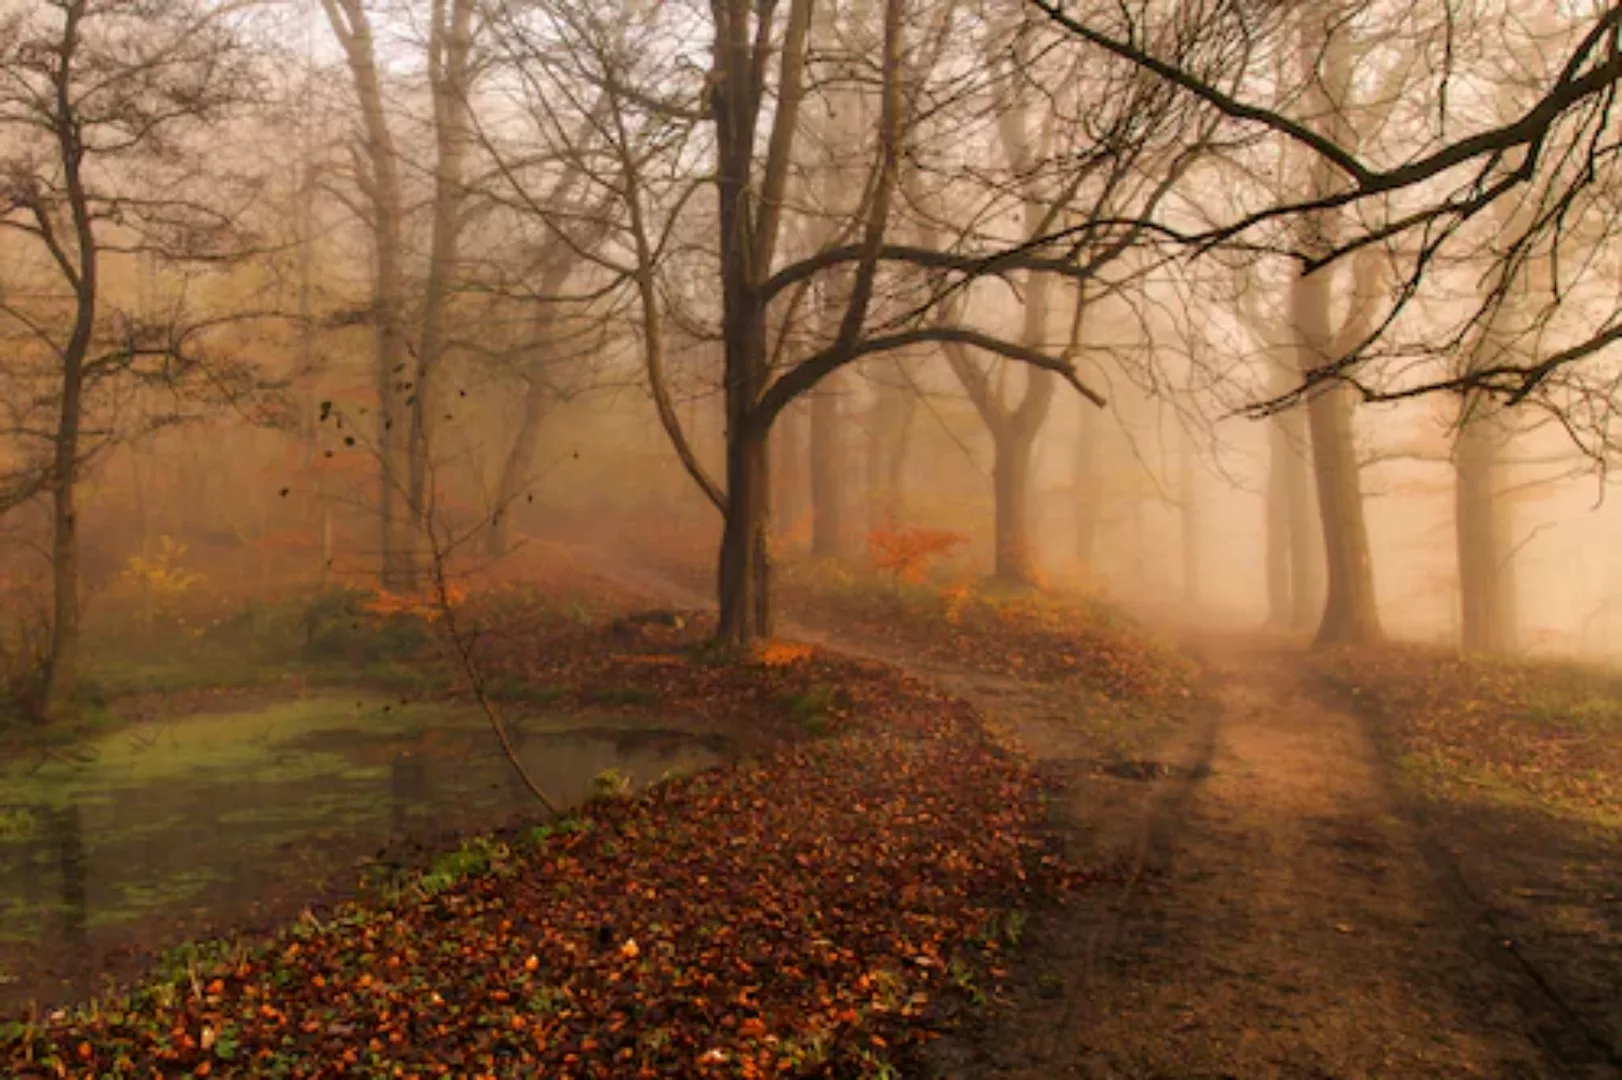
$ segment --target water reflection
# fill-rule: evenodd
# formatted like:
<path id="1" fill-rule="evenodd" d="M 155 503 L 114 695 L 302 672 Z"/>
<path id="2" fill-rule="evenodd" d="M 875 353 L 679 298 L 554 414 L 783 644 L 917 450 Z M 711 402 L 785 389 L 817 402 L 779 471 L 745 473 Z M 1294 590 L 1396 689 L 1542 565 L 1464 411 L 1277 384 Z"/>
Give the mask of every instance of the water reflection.
<path id="1" fill-rule="evenodd" d="M 0 773 L 0 806 L 13 808 L 0 822 L 0 1012 L 12 1012 L 29 1000 L 60 1001 L 93 991 L 110 955 L 166 947 L 186 937 L 294 912 L 329 888 L 353 888 L 359 863 L 393 849 L 438 846 L 448 833 L 492 828 L 537 815 L 538 807 L 492 734 L 474 718 L 436 715 L 415 727 L 392 716 L 387 728 L 348 703 L 344 722 L 265 729 L 189 720 L 158 737 L 108 748 L 99 761 L 52 773 Z M 591 793 L 593 777 L 611 767 L 646 785 L 668 773 L 710 767 L 729 753 L 724 740 L 669 731 L 610 728 L 568 729 L 535 721 L 510 724 L 514 749 L 538 784 L 559 803 L 578 804 Z"/>
<path id="2" fill-rule="evenodd" d="M 77 950 L 84 950 L 87 943 L 87 878 L 88 868 L 84 841 L 83 816 L 77 803 L 57 808 L 44 808 L 37 816 L 43 820 L 48 842 L 54 851 L 61 882 L 60 921 L 62 939 Z"/>
<path id="3" fill-rule="evenodd" d="M 428 800 L 428 773 L 423 759 L 417 750 L 405 749 L 395 754 L 390 766 L 390 792 L 391 832 L 397 837 L 405 835 L 408 831 L 411 811 Z"/>

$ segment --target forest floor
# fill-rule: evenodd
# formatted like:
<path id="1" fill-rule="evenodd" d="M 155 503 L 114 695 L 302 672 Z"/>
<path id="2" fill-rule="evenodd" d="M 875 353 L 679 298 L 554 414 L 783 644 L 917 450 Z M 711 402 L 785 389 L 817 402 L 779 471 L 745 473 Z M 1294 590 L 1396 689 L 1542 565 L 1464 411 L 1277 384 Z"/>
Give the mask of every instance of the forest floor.
<path id="1" fill-rule="evenodd" d="M 1199 666 L 1146 693 L 1138 678 L 1178 668 L 1109 654 L 1101 641 L 1031 641 L 1032 623 L 1062 635 L 1062 619 L 1015 612 L 1001 632 L 958 610 L 953 621 L 892 617 L 840 590 L 798 589 L 792 579 L 783 591 L 799 637 L 892 663 L 974 705 L 992 728 L 1013 737 L 1059 791 L 1049 818 L 1074 864 L 1109 869 L 1091 887 L 1036 915 L 1010 987 L 968 1031 L 934 1044 L 929 1058 L 938 1077 L 1572 1077 L 1622 1077 L 1622 693 L 1615 677 L 1551 664 L 1471 664 L 1413 648 L 1309 656 L 1281 639 L 1204 629 L 1178 633 L 1178 648 Z M 1129 693 L 1076 695 L 1074 674 L 1088 665 L 1082 683 Z"/>
<path id="2" fill-rule="evenodd" d="M 1156 634 L 1082 598 L 881 585 L 801 567 L 780 582 L 788 641 L 769 644 L 752 664 L 716 663 L 696 647 L 705 616 L 678 632 L 621 633 L 602 620 L 531 619 L 516 601 L 483 658 L 494 684 L 573 708 L 614 689 L 618 707 L 711 716 L 746 740 L 737 765 L 661 784 L 641 798 L 600 800 L 556 827 L 481 838 L 341 905 L 262 936 L 194 951 L 121 997 L 0 1027 L 0 1066 L 19 1077 L 183 1072 L 193 1075 L 829 1075 L 841 1077 L 1596 1077 L 1622 1075 L 1622 853 L 1618 793 L 1622 692 L 1610 677 L 1542 666 L 1470 666 L 1409 649 L 1309 656 L 1282 640 L 1201 629 Z M 580 564 L 623 593 L 692 612 L 708 607 L 703 570 L 581 553 Z"/>

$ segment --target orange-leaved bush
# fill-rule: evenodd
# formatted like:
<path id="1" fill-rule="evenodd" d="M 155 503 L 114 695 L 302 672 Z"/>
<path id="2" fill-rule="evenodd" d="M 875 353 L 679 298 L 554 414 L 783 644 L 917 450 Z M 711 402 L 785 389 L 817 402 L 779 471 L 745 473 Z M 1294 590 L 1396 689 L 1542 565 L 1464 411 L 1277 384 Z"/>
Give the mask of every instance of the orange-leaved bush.
<path id="1" fill-rule="evenodd" d="M 875 567 L 891 573 L 897 582 L 904 580 L 916 584 L 924 580 L 930 561 L 949 552 L 953 548 L 967 541 L 967 537 L 953 531 L 915 527 L 894 527 L 886 526 L 872 530 L 867 537 L 869 556 Z"/>
<path id="2" fill-rule="evenodd" d="M 402 595 L 379 589 L 374 598 L 365 603 L 363 610 L 369 614 L 386 618 L 397 615 L 411 615 L 432 623 L 440 617 L 445 607 L 457 607 L 467 599 L 465 590 L 455 585 L 448 585 L 442 595 L 427 593 L 416 595 Z"/>

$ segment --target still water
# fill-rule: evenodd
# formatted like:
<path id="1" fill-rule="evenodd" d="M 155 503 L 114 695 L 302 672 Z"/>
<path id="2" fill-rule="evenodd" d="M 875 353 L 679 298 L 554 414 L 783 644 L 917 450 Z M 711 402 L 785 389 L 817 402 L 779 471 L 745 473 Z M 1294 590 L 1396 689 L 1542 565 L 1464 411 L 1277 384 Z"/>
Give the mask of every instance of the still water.
<path id="1" fill-rule="evenodd" d="M 286 918 L 311 901 L 355 886 L 363 864 L 446 845 L 456 833 L 500 827 L 541 814 L 477 710 L 427 702 L 405 705 L 362 695 L 327 695 L 251 710 L 142 725 L 69 750 L 0 766 L 0 1012 L 13 1012 L 27 1002 L 62 1002 L 94 991 L 110 974 L 127 974 L 142 955 L 187 939 Z M 509 719 L 510 734 L 527 770 L 557 804 L 579 804 L 605 769 L 616 769 L 638 786 L 717 764 L 729 753 L 725 738 L 651 726 L 655 718 L 537 714 Z"/>

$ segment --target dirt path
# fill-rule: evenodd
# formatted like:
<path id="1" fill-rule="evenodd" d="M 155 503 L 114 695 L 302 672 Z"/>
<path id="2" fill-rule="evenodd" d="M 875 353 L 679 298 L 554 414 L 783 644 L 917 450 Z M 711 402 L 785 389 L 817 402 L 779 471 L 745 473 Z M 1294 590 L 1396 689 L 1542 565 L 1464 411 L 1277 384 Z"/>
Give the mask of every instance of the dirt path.
<path id="1" fill-rule="evenodd" d="M 1070 907 L 1034 917 L 1013 995 L 990 1010 L 982 1029 L 939 1045 L 937 1074 L 950 1078 L 1099 1078 L 1610 1077 L 1615 1069 L 1583 1055 L 1534 985 L 1493 952 L 1490 929 L 1428 863 L 1421 837 L 1399 814 L 1379 758 L 1359 720 L 1320 702 L 1286 651 L 1267 644 L 1205 638 L 1194 647 L 1206 662 L 1214 704 L 1208 715 L 1173 730 L 1151 757 L 1168 768 L 1145 779 L 1116 778 L 1097 769 L 1102 750 L 1083 717 L 1041 687 L 911 661 L 885 648 L 794 627 L 792 635 L 894 662 L 977 704 L 992 724 L 1019 739 L 1064 786 L 1054 819 L 1079 863 L 1117 868 L 1111 880 L 1084 891 Z M 629 583 L 684 604 L 692 595 L 639 571 Z"/>
<path id="2" fill-rule="evenodd" d="M 1041 958 L 1012 1001 L 976 1040 L 944 1049 L 940 1072 L 953 1077 L 1538 1077 L 1615 1075 L 1603 1062 L 1583 1062 L 1532 988 L 1493 955 L 1483 924 L 1440 883 L 1411 827 L 1398 817 L 1378 757 L 1358 720 L 1317 703 L 1285 654 L 1266 646 L 1226 645 L 1206 650 L 1218 709 L 1208 722 L 1176 733 L 1156 756 L 1176 765 L 1209 767 L 1204 780 L 1183 773 L 1146 785 L 1072 773 L 1061 817 L 1082 859 L 1126 865 L 1123 881 L 1089 890 L 1073 908 L 1047 915 L 1035 928 L 1030 954 Z M 1088 755 L 1085 723 L 1064 728 L 978 695 L 981 706 L 1002 714 L 1041 758 L 1064 763 Z"/>

